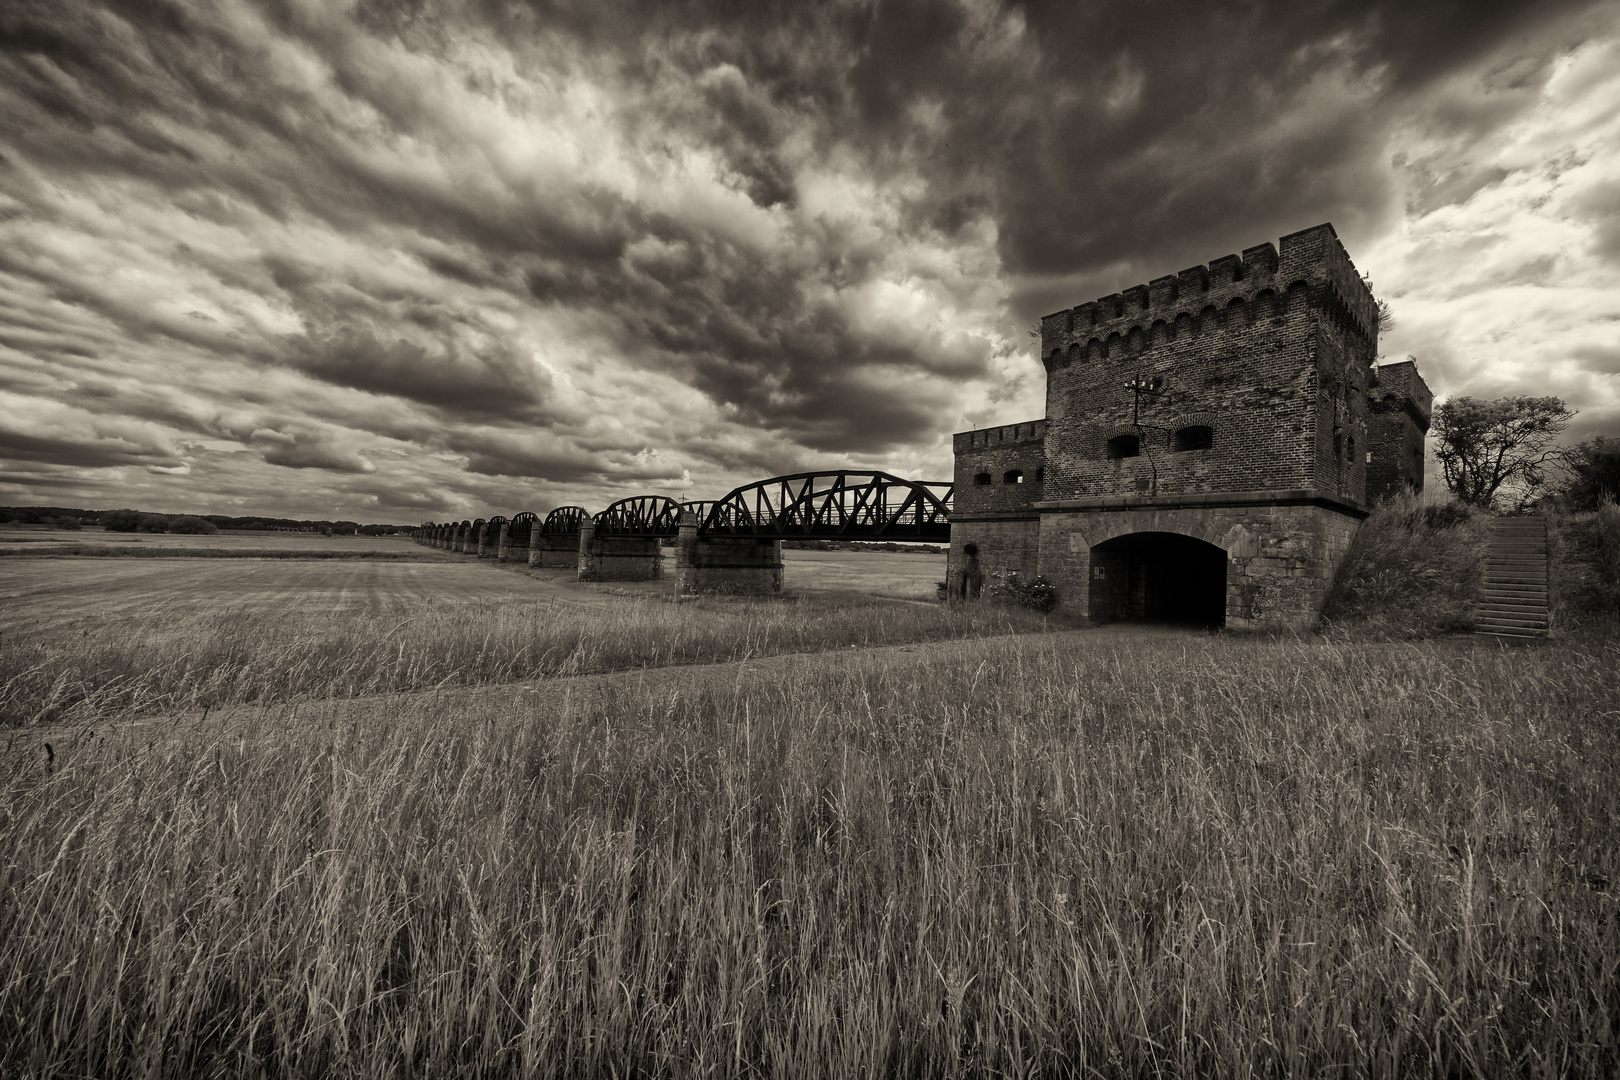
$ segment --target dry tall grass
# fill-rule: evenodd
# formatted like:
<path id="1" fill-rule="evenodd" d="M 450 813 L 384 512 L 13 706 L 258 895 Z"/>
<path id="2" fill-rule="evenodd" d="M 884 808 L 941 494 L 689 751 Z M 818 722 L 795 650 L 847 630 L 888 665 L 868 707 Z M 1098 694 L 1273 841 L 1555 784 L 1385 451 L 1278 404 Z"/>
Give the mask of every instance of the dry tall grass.
<path id="1" fill-rule="evenodd" d="M 487 696 L 488 707 L 447 714 L 420 700 L 372 723 L 334 702 L 203 734 L 86 744 L 10 755 L 0 803 L 0 1074 L 21 1076 L 940 1075 L 1613 1075 L 1620 1064 L 1619 784 L 1620 647 L 1601 638 L 1530 650 L 1475 640 L 1389 645 L 1245 638 L 1139 638 L 1101 634 L 988 642 L 979 661 L 797 660 L 773 683 L 722 683 L 674 693 L 656 678 L 628 679 L 596 698 Z"/>
<path id="2" fill-rule="evenodd" d="M 422 603 L 402 618 L 383 624 L 360 612 L 331 617 L 307 614 L 272 619 L 229 609 L 131 623 L 122 621 L 62 640 L 12 634 L 0 639 L 0 727 L 93 718 L 114 710 L 146 712 L 329 696 L 351 696 L 773 655 L 782 653 L 933 640 L 1042 629 L 1046 620 L 1020 609 L 894 603 L 847 596 L 743 602 L 708 598 L 681 604 L 658 601 L 594 607 L 555 603 Z"/>

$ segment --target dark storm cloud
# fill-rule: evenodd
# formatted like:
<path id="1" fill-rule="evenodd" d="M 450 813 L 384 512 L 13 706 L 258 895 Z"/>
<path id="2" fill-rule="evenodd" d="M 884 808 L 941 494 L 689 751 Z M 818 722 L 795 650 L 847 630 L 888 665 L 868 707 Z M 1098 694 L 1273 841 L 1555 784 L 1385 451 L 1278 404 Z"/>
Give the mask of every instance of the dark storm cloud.
<path id="1" fill-rule="evenodd" d="M 616 484 L 657 482 L 678 479 L 683 470 L 646 448 L 635 451 L 599 448 L 591 451 L 543 431 L 517 431 L 493 429 L 477 429 L 457 432 L 445 441 L 449 449 L 467 456 L 469 472 L 489 476 L 531 477 L 558 483 L 600 482 Z"/>
<path id="2" fill-rule="evenodd" d="M 135 465 L 165 468 L 182 466 L 184 462 L 167 448 L 144 445 L 121 438 L 78 438 L 38 435 L 0 427 L 0 454 L 14 460 L 89 468 Z"/>
<path id="3" fill-rule="evenodd" d="M 296 362 L 304 371 L 327 382 L 374 393 L 400 396 L 454 415 L 473 417 L 503 416 L 518 419 L 539 419 L 550 388 L 543 372 L 504 343 L 495 341 L 482 351 L 454 345 L 433 349 L 401 338 L 387 343 L 366 330 L 350 327 L 313 339 Z"/>
<path id="4" fill-rule="evenodd" d="M 376 471 L 375 464 L 352 450 L 336 444 L 318 435 L 299 433 L 289 435 L 276 432 L 260 432 L 252 442 L 269 445 L 262 456 L 265 463 L 295 469 L 320 469 L 348 473 L 368 474 Z"/>
<path id="5" fill-rule="evenodd" d="M 431 509 L 490 492 L 485 476 L 613 486 L 898 454 L 934 445 L 966 415 L 1034 402 L 1040 376 L 1018 335 L 1032 316 L 1327 219 L 1348 233 L 1469 204 L 1541 165 L 1475 160 L 1467 147 L 1525 115 L 1555 73 L 1555 45 L 1535 36 L 1581 4 L 1292 2 L 1119 5 L 888 0 L 876 4 L 366 0 L 353 9 L 318 4 L 12 1 L 0 16 L 0 347 L 26 358 L 0 385 L 254 451 L 119 450 L 80 415 L 60 431 L 26 428 L 28 460 L 314 470 L 385 506 Z M 1540 287 L 1562 269 L 1537 250 L 1493 270 L 1498 286 Z M 1595 188 L 1585 203 L 1596 251 L 1616 259 L 1613 198 Z M 1404 123 L 1429 139 L 1390 165 L 1390 135 Z M 424 478 L 408 482 L 389 474 L 396 453 Z M 1445 82 L 1464 69 L 1478 77 L 1462 91 Z M 230 471 L 232 497 L 252 481 Z"/>

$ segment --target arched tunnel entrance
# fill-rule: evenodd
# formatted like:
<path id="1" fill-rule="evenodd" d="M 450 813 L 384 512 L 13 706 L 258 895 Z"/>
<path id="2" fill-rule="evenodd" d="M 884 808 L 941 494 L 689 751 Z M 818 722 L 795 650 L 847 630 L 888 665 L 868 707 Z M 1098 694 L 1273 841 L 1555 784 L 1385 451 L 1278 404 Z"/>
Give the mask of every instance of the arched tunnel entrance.
<path id="1" fill-rule="evenodd" d="M 1227 558 L 1225 550 L 1199 539 L 1175 533 L 1147 532 L 1120 536 L 1091 548 L 1090 616 L 1099 623 L 1133 619 L 1211 626 L 1225 625 Z"/>

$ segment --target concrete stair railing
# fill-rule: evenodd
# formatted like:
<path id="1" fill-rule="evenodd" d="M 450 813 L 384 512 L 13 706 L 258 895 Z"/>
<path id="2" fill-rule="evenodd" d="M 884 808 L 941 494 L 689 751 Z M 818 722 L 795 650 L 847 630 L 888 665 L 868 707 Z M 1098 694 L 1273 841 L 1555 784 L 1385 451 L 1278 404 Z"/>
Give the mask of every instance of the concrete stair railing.
<path id="1" fill-rule="evenodd" d="M 1493 522 L 1483 581 L 1476 607 L 1475 633 L 1514 638 L 1546 638 L 1549 626 L 1548 599 L 1548 558 L 1545 520 L 1539 517 L 1497 519 Z"/>

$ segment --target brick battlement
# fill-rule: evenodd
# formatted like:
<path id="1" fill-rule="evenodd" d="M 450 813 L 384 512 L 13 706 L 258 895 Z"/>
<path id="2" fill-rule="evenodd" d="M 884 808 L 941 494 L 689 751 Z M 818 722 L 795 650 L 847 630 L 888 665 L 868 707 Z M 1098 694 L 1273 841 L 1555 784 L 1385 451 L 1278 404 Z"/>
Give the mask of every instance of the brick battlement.
<path id="1" fill-rule="evenodd" d="M 1044 440 L 1047 421 L 1043 419 L 953 434 L 953 448 L 958 454 L 967 451 L 994 448 Z"/>
<path id="2" fill-rule="evenodd" d="M 955 483 L 947 577 L 949 596 L 971 598 L 1000 581 L 1041 575 L 1053 584 L 1065 610 L 1105 621 L 1121 618 L 1186 619 L 1197 625 L 1306 626 L 1313 620 L 1372 498 L 1421 486 L 1431 396 L 1411 362 L 1376 368 L 1378 305 L 1328 224 L 1322 224 L 1044 318 L 1041 355 L 1047 374 L 1046 419 L 954 435 Z"/>
<path id="3" fill-rule="evenodd" d="M 1287 317 L 1302 293 L 1346 329 L 1375 341 L 1378 321 L 1376 304 L 1329 223 L 1281 237 L 1280 250 L 1268 242 L 1215 260 L 1042 318 L 1042 356 L 1047 368 L 1079 360 L 1111 358 L 1126 350 L 1134 354 L 1161 342 L 1239 317 L 1252 320 L 1263 315 Z"/>
<path id="4" fill-rule="evenodd" d="M 1373 386 L 1369 390 L 1369 406 L 1374 413 L 1405 412 L 1424 433 L 1429 429 L 1432 410 L 1432 393 L 1412 362 L 1408 360 L 1380 365 L 1375 369 Z"/>

